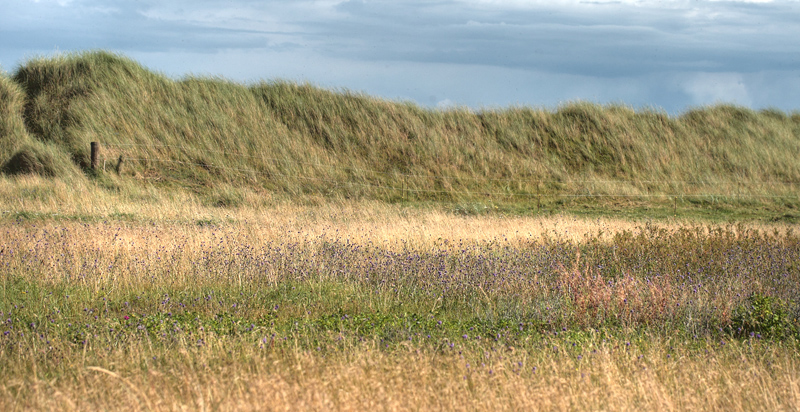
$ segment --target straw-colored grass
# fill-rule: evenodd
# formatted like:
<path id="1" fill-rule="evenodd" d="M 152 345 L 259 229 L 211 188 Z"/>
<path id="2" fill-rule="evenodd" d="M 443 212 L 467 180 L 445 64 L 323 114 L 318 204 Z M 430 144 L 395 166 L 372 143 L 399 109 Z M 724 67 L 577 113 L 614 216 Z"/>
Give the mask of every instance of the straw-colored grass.
<path id="1" fill-rule="evenodd" d="M 98 221 L 145 222 L 195 225 L 228 223 L 241 225 L 247 230 L 258 226 L 259 236 L 267 238 L 294 236 L 314 237 L 326 233 L 336 233 L 338 238 L 365 239 L 378 243 L 404 241 L 421 245 L 440 239 L 477 241 L 535 239 L 547 236 L 579 241 L 589 236 L 607 238 L 623 231 L 638 232 L 647 221 L 669 230 L 693 224 L 698 220 L 678 216 L 654 221 L 645 214 L 637 219 L 602 216 L 582 217 L 567 213 L 524 214 L 520 215 L 489 211 L 476 215 L 462 214 L 456 209 L 431 205 L 427 207 L 413 207 L 370 200 L 350 201 L 323 199 L 312 202 L 298 202 L 244 190 L 242 205 L 235 208 L 223 208 L 207 204 L 199 196 L 182 191 L 168 192 L 152 186 L 146 186 L 126 194 L 110 193 L 94 184 L 70 184 L 60 179 L 49 179 L 31 175 L 12 178 L 0 177 L 0 218 L 13 219 L 21 218 L 48 221 Z M 754 229 L 783 232 L 794 226 L 789 223 L 752 220 L 742 225 Z"/>
<path id="2" fill-rule="evenodd" d="M 493 352 L 490 360 L 474 352 L 444 356 L 429 349 L 406 348 L 388 354 L 365 345 L 342 353 L 324 357 L 312 352 L 290 349 L 282 353 L 266 352 L 253 345 L 228 356 L 225 342 L 208 342 L 215 349 L 201 350 L 179 346 L 169 353 L 154 352 L 143 345 L 84 358 L 79 353 L 63 355 L 62 373 L 55 376 L 36 371 L 32 353 L 25 362 L 14 363 L 13 368 L 28 366 L 24 374 L 7 367 L 0 379 L 0 408 L 4 410 L 52 410 L 75 411 L 114 410 L 166 411 L 171 410 L 231 410 L 252 411 L 305 410 L 380 411 L 424 410 L 469 411 L 480 410 L 561 410 L 668 411 L 691 410 L 728 411 L 795 410 L 800 402 L 800 367 L 795 349 L 755 347 L 737 342 L 721 353 L 718 345 L 708 342 L 694 349 L 668 348 L 669 342 L 654 340 L 647 349 L 626 351 L 614 343 L 600 343 L 581 362 L 544 350 L 532 353 Z"/>

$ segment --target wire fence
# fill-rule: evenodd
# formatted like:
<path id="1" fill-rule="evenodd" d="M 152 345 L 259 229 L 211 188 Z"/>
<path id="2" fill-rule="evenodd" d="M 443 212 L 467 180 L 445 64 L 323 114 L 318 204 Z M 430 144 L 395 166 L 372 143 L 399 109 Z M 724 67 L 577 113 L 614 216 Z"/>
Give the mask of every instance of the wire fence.
<path id="1" fill-rule="evenodd" d="M 394 180 L 402 179 L 402 186 L 370 182 L 334 179 L 329 177 L 311 176 L 275 171 L 261 172 L 251 168 L 242 168 L 210 164 L 203 162 L 157 158 L 141 156 L 139 147 L 176 149 L 188 156 L 192 153 L 196 153 L 197 149 L 178 145 L 156 144 L 119 144 L 103 143 L 104 148 L 123 149 L 119 162 L 138 162 L 142 164 L 171 164 L 200 167 L 207 170 L 213 169 L 269 178 L 277 177 L 329 184 L 332 188 L 353 187 L 362 187 L 406 194 L 447 195 L 464 197 L 561 198 L 567 199 L 586 198 L 599 198 L 684 199 L 741 200 L 767 199 L 800 200 L 797 190 L 800 186 L 800 182 L 787 180 L 710 180 L 596 179 L 536 179 L 487 178 L 466 176 L 424 175 L 394 171 L 390 172 L 360 167 L 344 166 L 347 172 L 356 172 Z M 412 187 L 416 179 L 432 179 L 444 182 L 485 182 L 505 184 L 508 190 L 502 191 L 469 190 L 462 188 L 455 190 Z M 637 187 L 644 185 L 667 185 L 672 187 L 671 193 L 591 193 L 593 185 L 627 185 L 642 190 L 650 189 Z M 252 155 L 230 150 L 205 150 L 205 152 L 272 162 L 276 165 L 286 163 L 288 159 Z M 768 187 L 789 186 L 792 193 L 785 194 L 755 193 L 751 190 L 755 186 Z M 307 167 L 330 168 L 328 164 L 298 160 L 292 160 L 293 164 Z M 697 190 L 711 187 L 725 187 L 730 188 L 735 187 L 737 191 L 702 193 Z M 572 193 L 555 191 L 559 185 L 578 187 Z M 535 186 L 537 190 L 511 190 L 512 187 Z M 543 185 L 548 188 L 540 190 Z"/>

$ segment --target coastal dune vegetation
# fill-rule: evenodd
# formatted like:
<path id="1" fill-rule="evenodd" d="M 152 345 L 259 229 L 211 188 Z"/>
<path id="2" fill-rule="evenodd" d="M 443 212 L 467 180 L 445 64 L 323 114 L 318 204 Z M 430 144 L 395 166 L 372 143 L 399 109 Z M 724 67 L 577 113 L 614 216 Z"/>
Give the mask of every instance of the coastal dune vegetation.
<path id="1" fill-rule="evenodd" d="M 340 91 L 282 81 L 266 81 L 245 85 L 213 77 L 168 78 L 120 55 L 98 51 L 33 58 L 2 79 L 2 148 L 0 163 L 5 177 L 30 173 L 62 179 L 70 186 L 101 185 L 110 193 L 131 194 L 153 186 L 188 192 L 210 205 L 234 206 L 247 203 L 248 193 L 284 199 L 357 199 L 387 202 L 437 202 L 556 207 L 578 204 L 606 206 L 639 204 L 696 207 L 712 204 L 741 209 L 767 207 L 795 215 L 800 166 L 800 114 L 770 109 L 758 111 L 727 105 L 701 107 L 674 117 L 655 109 L 636 110 L 622 105 L 601 105 L 583 102 L 567 103 L 554 110 L 525 107 L 433 110 L 407 102 L 390 101 L 344 90 Z M 101 143 L 102 173 L 89 173 L 90 145 L 94 141 Z"/>
<path id="2" fill-rule="evenodd" d="M 800 237 L 796 231 L 800 166 L 800 114 L 717 105 L 670 115 L 657 110 L 573 102 L 551 110 L 525 107 L 438 110 L 356 93 L 282 81 L 241 84 L 213 77 L 168 78 L 113 52 L 90 51 L 30 59 L 11 73 L 0 73 L 0 410 L 726 410 L 796 410 L 800 402 Z M 99 167 L 91 168 L 90 142 L 100 142 Z"/>

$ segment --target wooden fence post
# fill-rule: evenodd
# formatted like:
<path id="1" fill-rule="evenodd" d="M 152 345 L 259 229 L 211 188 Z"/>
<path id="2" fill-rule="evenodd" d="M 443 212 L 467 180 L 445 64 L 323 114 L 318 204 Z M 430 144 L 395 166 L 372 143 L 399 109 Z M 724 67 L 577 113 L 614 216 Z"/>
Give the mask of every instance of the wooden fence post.
<path id="1" fill-rule="evenodd" d="M 537 213 L 539 213 L 541 209 L 541 192 L 540 188 L 541 182 L 537 180 L 536 185 L 536 189 L 537 209 Z"/>
<path id="2" fill-rule="evenodd" d="M 91 168 L 92 170 L 96 170 L 98 165 L 99 147 L 99 143 L 97 142 L 92 142 L 90 143 L 91 153 Z"/>
<path id="3" fill-rule="evenodd" d="M 407 176 L 403 175 L 403 200 L 406 201 L 407 201 L 407 194 L 406 190 L 407 186 Z"/>
<path id="4" fill-rule="evenodd" d="M 118 159 L 118 161 L 115 170 L 116 170 L 116 174 L 119 175 L 121 172 L 121 170 L 124 158 L 122 154 L 121 154 Z"/>

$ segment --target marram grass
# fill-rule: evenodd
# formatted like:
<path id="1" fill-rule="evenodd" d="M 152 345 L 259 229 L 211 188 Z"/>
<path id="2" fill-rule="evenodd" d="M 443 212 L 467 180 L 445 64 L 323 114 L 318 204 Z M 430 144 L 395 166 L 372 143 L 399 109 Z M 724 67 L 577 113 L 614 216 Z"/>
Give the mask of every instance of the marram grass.
<path id="1" fill-rule="evenodd" d="M 533 204 L 644 202 L 669 205 L 678 199 L 696 204 L 724 203 L 745 207 L 777 205 L 785 210 L 796 207 L 800 165 L 800 114 L 722 105 L 693 109 L 679 116 L 615 105 L 604 106 L 582 102 L 566 104 L 554 111 L 525 107 L 477 110 L 466 109 L 430 110 L 405 102 L 389 101 L 347 91 L 331 91 L 304 84 L 274 81 L 242 85 L 222 79 L 189 77 L 176 81 L 148 70 L 128 58 L 105 52 L 85 52 L 32 59 L 2 81 L 1 124 L 6 131 L 1 138 L 12 143 L 0 151 L 0 162 L 14 171 L 8 160 L 22 150 L 43 165 L 33 170 L 74 180 L 95 180 L 114 192 L 129 193 L 147 182 L 166 190 L 182 190 L 206 196 L 213 205 L 234 206 L 242 202 L 238 189 L 290 198 L 365 199 L 394 202 L 445 201 L 486 201 Z M 89 172 L 89 142 L 101 142 L 103 173 Z"/>

